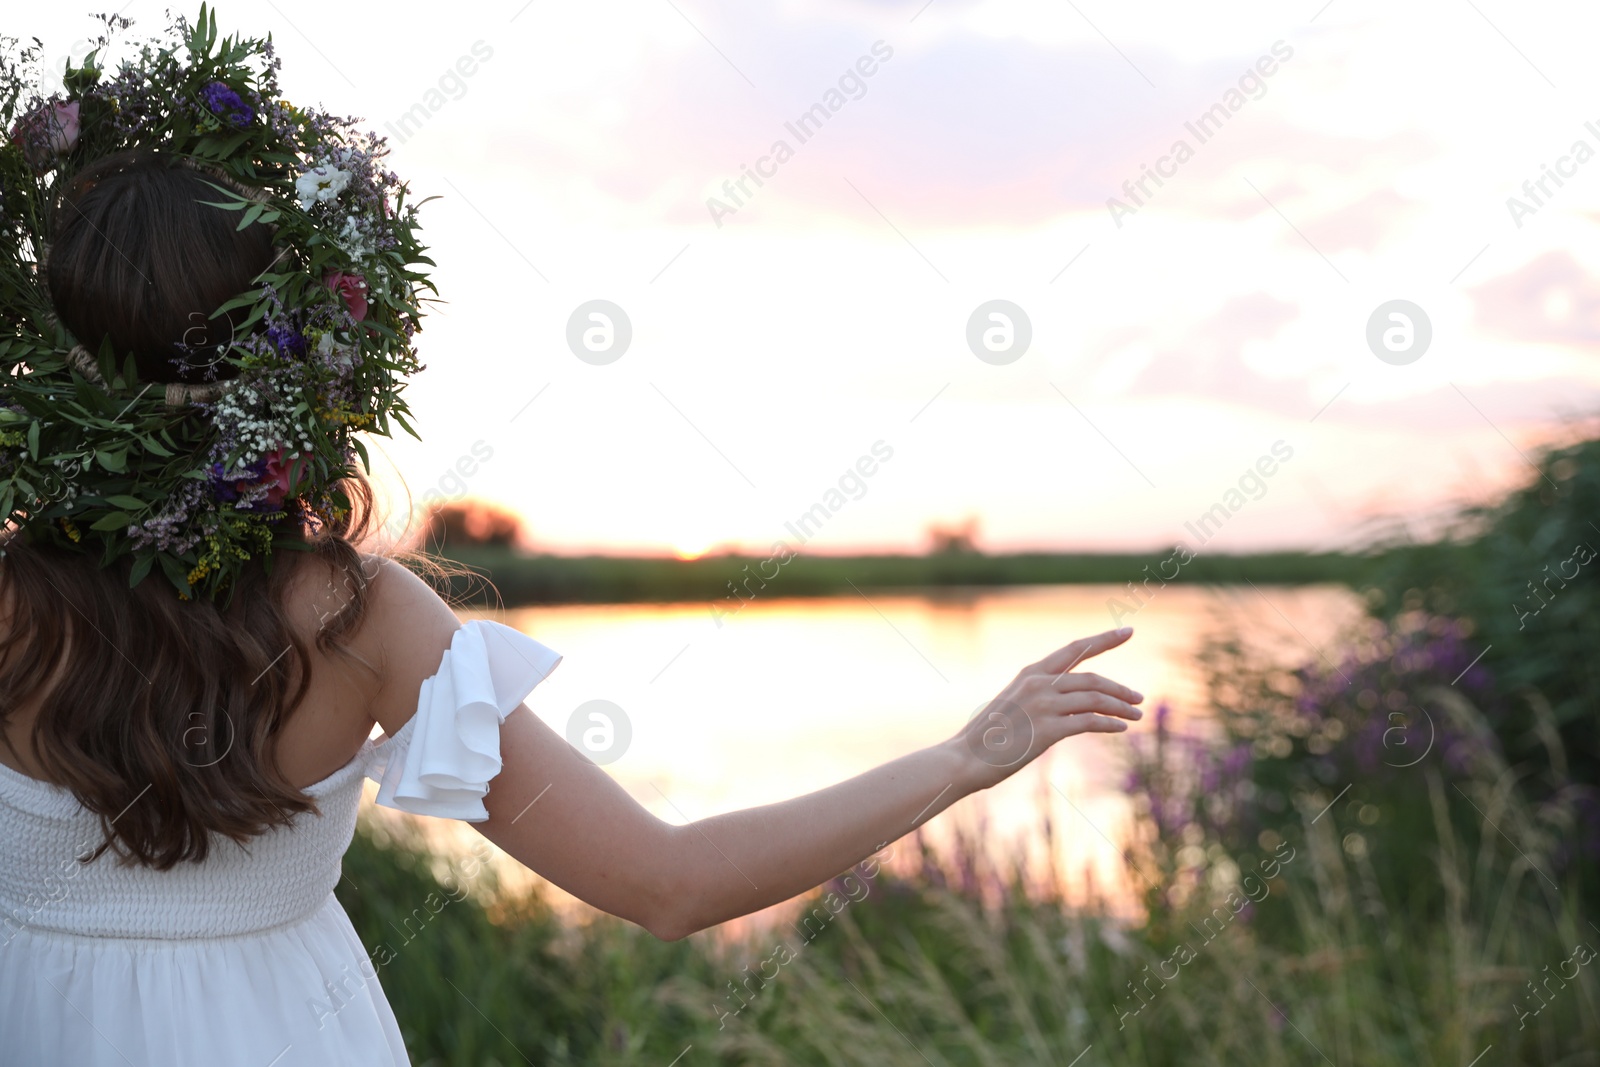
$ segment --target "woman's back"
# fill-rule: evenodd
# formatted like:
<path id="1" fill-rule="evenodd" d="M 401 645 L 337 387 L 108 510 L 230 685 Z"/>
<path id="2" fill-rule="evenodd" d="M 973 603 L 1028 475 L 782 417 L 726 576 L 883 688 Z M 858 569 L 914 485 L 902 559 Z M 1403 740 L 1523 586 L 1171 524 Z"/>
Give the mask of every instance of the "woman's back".
<path id="1" fill-rule="evenodd" d="M 90 863 L 79 862 L 102 840 L 101 820 L 64 789 L 25 775 L 27 769 L 0 765 L 0 853 L 11 858 L 0 870 L 0 954 L 6 961 L 0 994 L 0 1033 L 27 1034 L 24 1021 L 72 1015 L 90 1021 L 89 1027 L 58 1027 L 50 1045 L 24 1049 L 35 1062 L 224 1062 L 243 1049 L 258 1050 L 261 1063 L 294 1050 L 352 1062 L 405 1063 L 404 1043 L 382 997 L 361 972 L 367 957 L 332 893 L 352 834 L 366 773 L 381 749 L 366 740 L 368 685 L 340 657 L 314 652 L 308 657 L 311 679 L 304 702 L 280 733 L 279 763 L 288 779 L 315 799 L 321 815 L 306 813 L 241 845 L 218 834 L 206 859 L 161 871 L 144 864 L 119 864 L 111 852 Z M 153 1032 L 129 995 L 181 1009 L 199 987 L 221 1003 L 248 998 L 258 1013 L 218 1028 L 175 1017 L 166 1032 Z M 296 616 L 298 634 L 311 645 L 321 598 L 317 560 L 305 559 L 286 603 Z M 36 704 L 10 723 L 12 745 L 22 754 Z"/>
<path id="2" fill-rule="evenodd" d="M 482 639 L 499 624 L 480 622 L 463 627 L 421 580 L 394 562 L 366 556 L 370 575 L 366 619 L 345 645 L 351 656 L 312 653 L 307 697 L 281 731 L 280 769 L 319 806 L 242 844 L 215 834 L 207 858 L 166 869 L 119 863 L 112 851 L 82 863 L 103 838 L 101 821 L 67 790 L 0 763 L 0 895 L 0 1033 L 40 1035 L 18 1052 L 27 1063 L 236 1062 L 245 1054 L 265 1062 L 296 1049 L 286 1062 L 406 1063 L 405 1047 L 368 955 L 333 892 L 352 836 L 365 780 L 380 782 L 380 802 L 430 791 L 415 769 L 420 763 L 471 789 L 470 756 L 438 740 L 454 733 L 454 715 L 485 691 L 496 692 L 501 716 L 554 667 L 559 655 L 507 629 L 498 641 Z M 331 573 L 307 558 L 285 597 L 298 636 L 314 649 L 318 621 L 340 604 Z M 404 700 L 411 713 L 383 711 L 386 721 L 403 723 L 393 736 L 371 741 L 372 707 Z M 208 1003 L 251 1004 L 251 1014 L 220 1025 L 196 1023 Z M 67 1017 L 89 1020 L 89 1028 L 71 1025 Z"/>
<path id="3" fill-rule="evenodd" d="M 363 572 L 375 576 L 369 583 L 367 616 L 344 644 L 349 655 L 325 652 L 314 640 L 324 620 L 345 606 L 344 586 L 320 557 L 285 554 L 278 564 L 294 568 L 284 599 L 284 609 L 292 630 L 305 647 L 310 681 L 304 699 L 274 741 L 278 769 L 292 785 L 302 788 L 323 780 L 353 758 L 376 726 L 370 707 L 379 686 L 386 613 L 378 606 L 393 585 L 383 579 L 385 567 L 379 556 L 363 556 Z M 47 687 L 18 703 L 1 731 L 9 744 L 0 745 L 0 765 L 33 778 L 48 781 L 49 774 L 32 755 L 28 740 L 38 713 L 50 691 Z M 213 728 L 193 726 L 179 742 L 195 751 L 195 764 L 220 757 L 234 740 L 224 719 L 216 737 L 207 736 Z M 7 634 L 12 616 L 7 603 L 7 590 L 0 584 L 0 639 Z M 57 679 L 74 669 L 71 647 L 57 668 Z M 19 654 L 25 657 L 31 654 L 25 642 Z M 360 660 L 373 666 L 363 670 Z"/>

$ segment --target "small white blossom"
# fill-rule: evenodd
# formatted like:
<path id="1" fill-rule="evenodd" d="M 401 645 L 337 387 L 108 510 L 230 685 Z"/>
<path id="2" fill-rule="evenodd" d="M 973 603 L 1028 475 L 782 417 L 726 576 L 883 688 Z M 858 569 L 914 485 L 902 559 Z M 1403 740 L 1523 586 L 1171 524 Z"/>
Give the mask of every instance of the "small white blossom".
<path id="1" fill-rule="evenodd" d="M 364 263 L 376 254 L 375 237 L 363 220 L 352 214 L 347 219 L 342 229 L 335 239 L 337 246 L 354 261 Z"/>
<path id="2" fill-rule="evenodd" d="M 326 163 L 309 169 L 296 180 L 296 189 L 302 210 L 309 210 L 313 203 L 333 200 L 343 191 L 350 179 L 349 172 Z"/>
<path id="3" fill-rule="evenodd" d="M 325 333 L 318 339 L 317 350 L 333 368 L 341 372 L 348 372 L 353 365 L 352 346 L 337 344 L 331 331 Z"/>

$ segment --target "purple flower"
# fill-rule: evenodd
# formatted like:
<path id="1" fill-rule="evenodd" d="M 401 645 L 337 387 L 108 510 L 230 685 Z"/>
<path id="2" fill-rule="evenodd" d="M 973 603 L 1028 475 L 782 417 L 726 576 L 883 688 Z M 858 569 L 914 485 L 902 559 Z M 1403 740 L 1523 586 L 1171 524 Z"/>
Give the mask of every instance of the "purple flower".
<path id="1" fill-rule="evenodd" d="M 213 463 L 210 468 L 212 491 L 218 501 L 231 502 L 238 500 L 242 490 L 259 481 L 265 474 L 267 459 L 263 457 L 242 470 L 237 477 L 228 478 L 225 464 L 221 462 Z"/>
<path id="2" fill-rule="evenodd" d="M 265 455 L 230 476 L 223 462 L 214 463 L 209 467 L 211 492 L 216 501 L 234 504 L 236 508 L 255 513 L 270 513 L 282 510 L 287 483 L 286 472 L 281 461 L 282 449 L 273 454 Z"/>
<path id="3" fill-rule="evenodd" d="M 1251 750 L 1249 743 L 1240 743 L 1230 750 L 1224 761 L 1224 774 L 1231 779 L 1238 778 L 1250 764 Z"/>
<path id="4" fill-rule="evenodd" d="M 242 100 L 238 94 L 223 82 L 215 81 L 206 86 L 201 92 L 206 104 L 213 113 L 221 115 L 227 112 L 230 120 L 236 126 L 241 127 L 249 125 L 254 120 L 254 110 Z"/>
<path id="5" fill-rule="evenodd" d="M 269 327 L 267 331 L 267 338 L 280 356 L 290 354 L 302 356 L 306 354 L 306 342 L 302 334 L 287 322 Z"/>

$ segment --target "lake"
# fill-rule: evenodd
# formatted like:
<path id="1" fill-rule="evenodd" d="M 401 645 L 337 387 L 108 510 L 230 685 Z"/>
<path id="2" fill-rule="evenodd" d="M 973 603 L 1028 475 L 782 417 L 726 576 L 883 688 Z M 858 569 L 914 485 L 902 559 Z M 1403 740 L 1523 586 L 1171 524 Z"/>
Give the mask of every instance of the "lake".
<path id="1" fill-rule="evenodd" d="M 591 701 L 609 701 L 614 729 L 584 714 L 591 753 L 639 802 L 666 821 L 679 823 L 729 810 L 785 799 L 840 781 L 909 751 L 946 739 L 1026 666 L 1071 640 L 1125 624 L 1136 628 L 1130 642 L 1084 665 L 1145 693 L 1147 716 L 1124 734 L 1071 737 L 997 787 L 960 802 L 928 825 L 936 844 L 961 823 L 998 853 L 1017 846 L 1044 862 L 1043 817 L 1052 817 L 1058 841 L 1053 861 L 1072 898 L 1082 899 L 1091 878 L 1100 891 L 1118 892 L 1130 884 L 1118 847 L 1131 813 L 1121 787 L 1129 738 L 1149 729 L 1157 703 L 1169 702 L 1175 727 L 1198 726 L 1205 718 L 1204 684 L 1197 656 L 1205 636 L 1233 629 L 1290 664 L 1317 658 L 1341 628 L 1362 614 L 1359 599 L 1344 586 L 1171 586 L 1159 590 L 1135 613 L 1114 622 L 1108 604 L 1120 587 L 1077 585 L 881 593 L 832 598 L 756 600 L 717 622 L 706 603 L 577 605 L 462 613 L 462 618 L 497 618 L 564 654 L 565 660 L 528 698 L 528 707 L 563 736 L 575 712 Z M 414 822 L 441 853 L 461 856 L 484 840 L 468 825 L 375 809 L 380 818 Z M 533 876 L 502 855 L 502 878 L 525 885 Z M 572 899 L 552 890 L 565 909 Z"/>

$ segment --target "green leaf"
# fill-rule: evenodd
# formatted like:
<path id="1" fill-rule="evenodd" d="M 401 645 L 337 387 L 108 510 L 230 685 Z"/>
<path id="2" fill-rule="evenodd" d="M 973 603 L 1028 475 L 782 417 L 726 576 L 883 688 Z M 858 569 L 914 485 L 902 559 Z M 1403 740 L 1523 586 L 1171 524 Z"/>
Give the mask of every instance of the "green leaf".
<path id="1" fill-rule="evenodd" d="M 112 495 L 105 498 L 109 503 L 125 509 L 142 510 L 147 507 L 147 503 L 139 498 L 126 495 Z"/>
<path id="2" fill-rule="evenodd" d="M 130 573 L 130 588 L 137 586 L 148 574 L 154 565 L 156 557 L 155 552 L 140 557 L 135 563 Z"/>
<path id="3" fill-rule="evenodd" d="M 123 511 L 117 511 L 108 514 L 91 525 L 91 530 L 104 531 L 119 529 L 131 524 L 133 520 L 133 516 Z"/>
<path id="4" fill-rule="evenodd" d="M 40 448 L 40 424 L 36 420 L 30 424 L 27 436 L 27 441 L 30 458 L 36 462 L 39 458 Z"/>
<path id="5" fill-rule="evenodd" d="M 398 410 L 391 411 L 392 417 L 414 438 L 421 441 L 422 439 Z"/>
<path id="6" fill-rule="evenodd" d="M 253 136 L 255 131 L 248 129 L 227 138 L 219 143 L 208 141 L 204 146 L 205 153 L 219 159 L 226 159 L 233 155 L 248 140 Z"/>
<path id="7" fill-rule="evenodd" d="M 152 437 L 148 436 L 141 436 L 140 440 L 146 450 L 155 455 L 165 458 L 171 457 L 174 453 L 163 446 Z"/>
<path id="8" fill-rule="evenodd" d="M 180 561 L 165 553 L 158 553 L 156 557 L 166 575 L 181 592 L 189 595 L 192 591 L 187 577 L 187 572 Z"/>
<path id="9" fill-rule="evenodd" d="M 241 231 L 259 219 L 263 212 L 263 204 L 255 203 L 244 214 L 241 220 L 236 227 L 236 231 Z"/>
<path id="10" fill-rule="evenodd" d="M 243 307 L 254 307 L 261 298 L 260 290 L 251 290 L 229 300 L 217 308 L 211 317 L 215 318 L 230 310 Z"/>
<path id="11" fill-rule="evenodd" d="M 122 473 L 126 471 L 126 455 L 125 450 L 118 450 L 113 452 L 97 451 L 95 453 L 97 461 L 106 469 L 113 472 Z"/>

